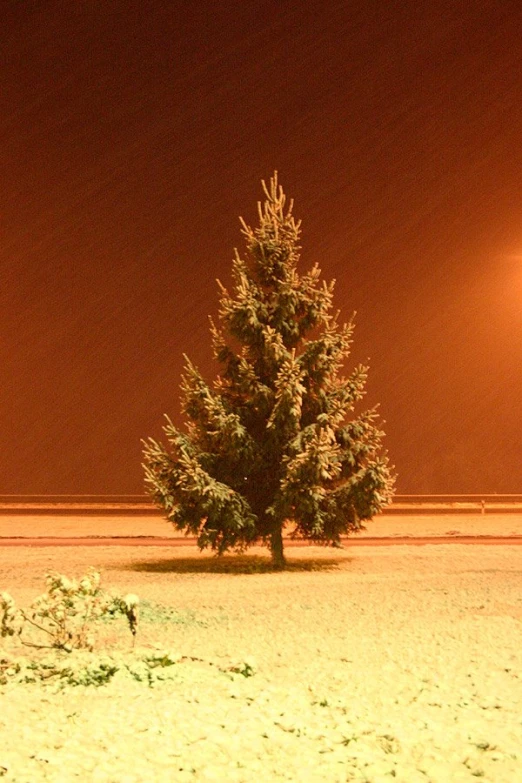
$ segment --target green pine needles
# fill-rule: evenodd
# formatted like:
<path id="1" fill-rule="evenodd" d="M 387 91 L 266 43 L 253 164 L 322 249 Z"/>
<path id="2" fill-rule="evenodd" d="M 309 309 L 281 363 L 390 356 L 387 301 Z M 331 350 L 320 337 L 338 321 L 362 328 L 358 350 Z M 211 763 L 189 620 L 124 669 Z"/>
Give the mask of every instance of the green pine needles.
<path id="1" fill-rule="evenodd" d="M 223 369 L 210 386 L 187 357 L 182 383 L 182 411 L 187 421 L 185 433 L 178 430 L 168 418 L 164 428 L 168 447 L 150 438 L 144 444 L 146 484 L 154 499 L 177 529 L 196 536 L 201 550 L 209 546 L 220 555 L 229 550 L 243 551 L 259 541 L 270 547 L 274 568 L 284 568 L 283 529 L 286 525 L 291 536 L 322 544 L 338 544 L 341 535 L 366 529 L 362 523 L 370 519 L 391 501 L 395 479 L 381 445 L 384 434 L 379 428 L 376 408 L 353 416 L 354 407 L 363 398 L 368 368 L 359 365 L 346 378 L 341 374 L 352 344 L 353 320 L 340 326 L 332 308 L 334 282 L 320 282 L 320 270 L 316 265 L 305 275 L 298 274 L 300 224 L 292 215 L 293 202 L 285 209 L 286 198 L 275 173 L 268 189 L 263 181 L 266 201 L 258 204 L 259 227 L 253 230 L 241 219 L 248 260 L 243 260 L 236 251 L 233 267 L 233 296 L 218 282 L 220 290 L 219 328 L 210 321 L 214 356 Z"/>

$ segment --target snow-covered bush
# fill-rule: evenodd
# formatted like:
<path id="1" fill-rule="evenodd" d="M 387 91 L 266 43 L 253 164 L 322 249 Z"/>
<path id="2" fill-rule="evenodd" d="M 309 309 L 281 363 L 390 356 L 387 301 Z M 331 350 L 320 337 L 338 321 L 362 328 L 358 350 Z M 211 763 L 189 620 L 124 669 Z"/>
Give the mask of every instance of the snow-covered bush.
<path id="1" fill-rule="evenodd" d="M 137 630 L 139 598 L 131 594 L 122 597 L 116 596 L 100 588 L 100 573 L 91 567 L 86 575 L 77 580 L 69 578 L 56 572 L 46 574 L 47 591 L 36 599 L 28 609 L 17 608 L 13 599 L 8 592 L 0 592 L 0 637 L 17 636 L 23 645 L 40 649 L 52 649 L 70 652 L 74 649 L 93 650 L 95 642 L 95 622 L 103 618 L 119 615 L 125 615 L 134 640 Z"/>

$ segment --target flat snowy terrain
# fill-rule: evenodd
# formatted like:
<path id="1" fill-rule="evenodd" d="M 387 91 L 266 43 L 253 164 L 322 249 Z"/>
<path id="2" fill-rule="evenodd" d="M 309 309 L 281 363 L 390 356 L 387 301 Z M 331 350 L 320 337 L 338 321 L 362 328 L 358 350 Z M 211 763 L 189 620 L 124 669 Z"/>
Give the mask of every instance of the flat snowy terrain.
<path id="1" fill-rule="evenodd" d="M 130 650 L 130 636 L 124 628 L 108 626 L 100 643 L 103 653 L 130 656 L 155 645 L 194 658 L 169 667 L 167 680 L 149 686 L 119 672 L 107 685 L 98 687 L 8 683 L 0 688 L 0 776 L 12 783 L 84 781 L 122 783 L 186 781 L 264 781 L 448 783 L 468 782 L 511 783 L 522 779 L 522 550 L 520 546 L 429 545 L 425 546 L 357 547 L 340 550 L 305 547 L 288 549 L 289 571 L 270 574 L 266 549 L 253 549 L 248 555 L 218 560 L 193 548 L 85 547 L 59 548 L 0 547 L 0 585 L 23 607 L 44 590 L 44 572 L 55 569 L 69 576 L 82 575 L 91 564 L 101 570 L 104 587 L 138 594 L 145 608 L 134 654 Z M 432 521 L 390 518 L 374 522 L 373 533 L 384 521 L 404 536 L 406 523 L 418 535 L 426 535 Z M 255 659 L 255 676 L 223 673 L 228 663 Z M 438 521 L 445 529 L 470 534 L 463 517 L 454 515 Z M 520 517 L 502 517 L 503 534 L 520 529 Z M 502 534 L 487 514 L 476 523 L 487 524 L 489 534 Z M 15 521 L 27 535 L 38 535 L 20 516 Z M 109 519 L 110 528 L 139 521 Z M 7 654 L 14 650 L 10 640 L 0 640 Z"/>

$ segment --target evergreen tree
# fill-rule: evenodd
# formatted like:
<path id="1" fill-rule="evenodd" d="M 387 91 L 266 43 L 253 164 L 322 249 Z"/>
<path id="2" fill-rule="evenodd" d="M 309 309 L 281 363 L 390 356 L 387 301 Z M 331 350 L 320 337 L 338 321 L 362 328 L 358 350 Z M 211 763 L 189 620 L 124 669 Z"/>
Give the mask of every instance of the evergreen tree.
<path id="1" fill-rule="evenodd" d="M 258 204 L 259 227 L 253 230 L 240 218 L 249 260 L 243 260 L 236 251 L 233 263 L 233 295 L 218 281 L 220 291 L 219 328 L 210 320 L 214 356 L 223 369 L 210 386 L 187 357 L 182 383 L 182 412 L 187 420 L 185 433 L 177 429 L 168 417 L 164 430 L 168 443 L 167 447 L 150 438 L 144 444 L 146 484 L 154 499 L 177 529 L 196 535 L 201 550 L 209 546 L 219 554 L 231 549 L 242 551 L 259 541 L 270 547 L 274 568 L 284 568 L 283 527 L 287 522 L 293 536 L 324 544 L 338 545 L 341 534 L 367 529 L 363 526 L 391 500 L 394 481 L 386 455 L 382 450 L 376 408 L 349 418 L 364 393 L 368 367 L 358 365 L 347 378 L 340 375 L 352 343 L 353 321 L 339 326 L 338 314 L 331 314 L 334 283 L 321 283 L 318 265 L 302 276 L 298 275 L 300 223 L 292 216 L 293 201 L 285 211 L 286 198 L 275 174 L 268 189 L 263 181 L 266 201 Z"/>

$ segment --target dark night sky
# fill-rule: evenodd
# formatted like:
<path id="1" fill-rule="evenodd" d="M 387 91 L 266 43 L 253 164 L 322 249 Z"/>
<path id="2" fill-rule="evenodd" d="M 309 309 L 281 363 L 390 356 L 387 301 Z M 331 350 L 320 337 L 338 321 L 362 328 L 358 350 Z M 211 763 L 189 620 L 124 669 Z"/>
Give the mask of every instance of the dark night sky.
<path id="1" fill-rule="evenodd" d="M 243 249 L 238 215 L 255 224 L 261 181 L 275 170 L 303 223 L 302 271 L 318 261 L 325 279 L 337 278 L 335 304 L 347 318 L 357 310 L 353 363 L 370 359 L 367 403 L 381 402 L 390 456 L 399 474 L 398 492 L 521 492 L 522 308 L 522 6 L 519 1 L 345 0 L 210 2 L 108 0 L 3 0 L 1 25 L 0 114 L 1 171 L 0 332 L 0 493 L 142 493 L 141 437 L 160 436 L 164 412 L 178 420 L 182 352 L 186 352 L 209 378 L 213 376 L 207 314 L 217 312 L 217 277 L 228 283 L 234 246 Z"/>

